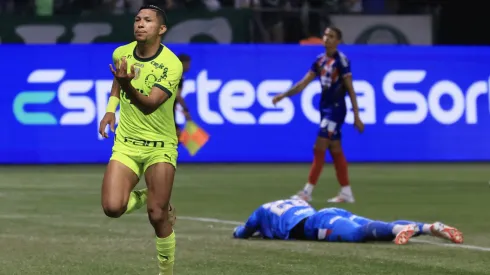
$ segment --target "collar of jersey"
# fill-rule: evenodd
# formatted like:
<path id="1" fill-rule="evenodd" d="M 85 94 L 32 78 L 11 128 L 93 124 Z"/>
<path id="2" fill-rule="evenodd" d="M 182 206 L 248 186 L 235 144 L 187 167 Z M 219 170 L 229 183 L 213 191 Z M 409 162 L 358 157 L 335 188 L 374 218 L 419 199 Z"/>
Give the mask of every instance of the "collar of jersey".
<path id="1" fill-rule="evenodd" d="M 133 54 L 134 58 L 138 61 L 142 62 L 146 62 L 150 61 L 154 59 L 163 51 L 164 47 L 163 43 L 162 45 L 161 43 L 160 46 L 157 52 L 153 56 L 146 58 L 142 58 L 137 56 L 136 52 L 136 48 L 137 46 L 134 47 Z"/>

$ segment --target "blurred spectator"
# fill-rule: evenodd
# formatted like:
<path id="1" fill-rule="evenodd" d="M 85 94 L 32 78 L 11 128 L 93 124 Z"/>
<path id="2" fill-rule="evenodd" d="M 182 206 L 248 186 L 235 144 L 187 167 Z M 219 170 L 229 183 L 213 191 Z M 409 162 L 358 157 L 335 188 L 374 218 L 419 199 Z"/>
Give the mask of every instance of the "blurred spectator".
<path id="1" fill-rule="evenodd" d="M 387 2 L 395 2 L 397 1 L 389 0 L 362 0 L 361 3 L 363 12 L 367 14 L 381 14 L 386 13 L 387 9 L 386 8 L 388 4 Z"/>
<path id="2" fill-rule="evenodd" d="M 107 0 L 111 2 L 110 4 L 113 8 L 113 12 L 116 14 L 121 14 L 128 13 L 135 14 L 138 12 L 139 8 L 145 4 L 145 0 Z M 81 0 L 84 1 L 86 0 Z"/>
<path id="3" fill-rule="evenodd" d="M 24 14 L 32 14 L 34 10 L 34 6 L 32 2 L 29 0 L 15 0 L 11 2 L 11 5 L 13 5 L 13 11 L 14 13 L 19 15 Z"/>
<path id="4" fill-rule="evenodd" d="M 254 3 L 256 8 L 260 9 L 259 10 L 257 21 L 259 25 L 260 30 L 266 43 L 283 43 L 284 39 L 284 26 L 282 17 L 283 15 L 283 10 L 285 6 L 286 0 L 260 0 Z"/>
<path id="5" fill-rule="evenodd" d="M 397 13 L 406 14 L 434 12 L 439 6 L 442 0 L 0 0 L 0 12 L 46 16 L 50 16 L 54 14 L 89 14 L 95 12 L 106 12 L 116 14 L 135 14 L 143 4 L 154 4 L 169 10 L 175 10 L 179 9 L 199 11 L 204 9 L 214 11 L 222 8 L 253 9 L 254 15 L 251 33 L 254 38 L 252 42 L 267 43 L 296 43 L 300 40 L 302 44 L 321 43 L 321 32 L 325 26 L 330 25 L 329 14 L 348 14 L 352 13 L 375 14 Z"/>
<path id="6" fill-rule="evenodd" d="M 363 10 L 363 1 L 361 0 L 345 0 L 344 5 L 346 12 L 351 13 L 361 13 Z M 366 0 L 369 2 L 379 2 L 384 0 L 370 0 L 372 1 Z"/>
<path id="7" fill-rule="evenodd" d="M 35 3 L 36 11 L 36 15 L 41 16 L 52 16 L 54 11 L 54 0 L 36 0 Z"/>

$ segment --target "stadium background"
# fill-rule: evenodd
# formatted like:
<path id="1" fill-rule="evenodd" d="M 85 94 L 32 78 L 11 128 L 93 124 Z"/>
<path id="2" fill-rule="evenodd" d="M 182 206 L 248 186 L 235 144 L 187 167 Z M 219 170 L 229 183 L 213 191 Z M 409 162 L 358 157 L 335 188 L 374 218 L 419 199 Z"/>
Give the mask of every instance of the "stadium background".
<path id="1" fill-rule="evenodd" d="M 163 40 L 175 53 L 188 53 L 193 59 L 184 87 L 184 95 L 194 120 L 210 134 L 210 141 L 193 157 L 180 147 L 179 166 L 172 199 L 180 212 L 177 274 L 323 274 L 327 269 L 336 274 L 487 274 L 490 239 L 486 234 L 490 221 L 487 211 L 490 149 L 490 57 L 489 38 L 481 27 L 489 23 L 479 2 L 413 1 L 259 1 L 252 6 L 246 1 L 195 1 L 160 2 L 173 8 L 168 11 L 169 31 Z M 113 143 L 109 140 L 101 140 L 97 133 L 98 123 L 104 113 L 111 80 L 108 66 L 113 48 L 132 40 L 132 4 L 139 1 L 76 1 L 0 1 L 0 73 L 3 77 L 0 111 L 3 125 L 0 143 L 0 239 L 7 248 L 0 253 L 0 274 L 154 274 L 153 251 L 147 236 L 151 234 L 143 212 L 115 222 L 103 217 L 99 204 L 100 181 Z M 273 94 L 284 90 L 302 77 L 322 47 L 299 45 L 308 35 L 318 36 L 328 24 L 334 24 L 344 30 L 345 44 L 340 47 L 352 61 L 355 85 L 366 130 L 362 136 L 353 130 L 350 115 L 343 131 L 345 153 L 350 165 L 350 176 L 357 204 L 345 206 L 356 213 L 383 219 L 443 220 L 462 229 L 468 246 L 454 248 L 427 238 L 405 249 L 396 249 L 377 244 L 348 246 L 332 244 L 295 244 L 239 243 L 228 238 L 233 227 L 262 202 L 289 196 L 301 188 L 307 176 L 318 120 L 316 104 L 320 87 L 317 82 L 276 110 L 270 103 Z M 314 206 L 321 207 L 338 189 L 333 168 L 327 164 L 314 197 Z M 134 258 L 135 251 L 143 256 Z"/>

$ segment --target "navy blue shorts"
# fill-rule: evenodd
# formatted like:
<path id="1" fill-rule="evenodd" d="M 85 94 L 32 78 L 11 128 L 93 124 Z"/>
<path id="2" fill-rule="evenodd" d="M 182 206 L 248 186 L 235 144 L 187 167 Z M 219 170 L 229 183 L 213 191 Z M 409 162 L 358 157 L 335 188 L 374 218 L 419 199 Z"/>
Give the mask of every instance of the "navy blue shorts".
<path id="1" fill-rule="evenodd" d="M 321 111 L 320 130 L 319 128 L 318 135 L 319 137 L 326 138 L 332 140 L 341 140 L 341 129 L 343 124 L 344 124 L 346 113 L 345 109 L 341 108 L 332 108 L 334 109 L 325 110 Z"/>

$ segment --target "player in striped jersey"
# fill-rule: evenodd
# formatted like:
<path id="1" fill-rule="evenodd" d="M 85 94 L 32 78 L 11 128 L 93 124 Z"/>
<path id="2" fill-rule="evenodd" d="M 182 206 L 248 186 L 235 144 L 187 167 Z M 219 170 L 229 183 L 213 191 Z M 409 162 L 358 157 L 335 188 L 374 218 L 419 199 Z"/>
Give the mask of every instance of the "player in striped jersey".
<path id="1" fill-rule="evenodd" d="M 319 78 L 322 89 L 319 109 L 321 117 L 318 134 L 313 151 L 314 157 L 307 182 L 303 190 L 291 198 L 299 198 L 310 202 L 312 198 L 312 193 L 321 173 L 325 160 L 326 151 L 328 149 L 333 160 L 334 165 L 338 182 L 341 186 L 341 190 L 338 195 L 327 201 L 334 203 L 345 202 L 354 203 L 354 197 L 349 183 L 348 174 L 347 162 L 342 149 L 341 142 L 341 128 L 344 123 L 347 112 L 345 97 L 347 93 L 350 98 L 354 115 L 354 126 L 362 133 L 364 129 L 364 125 L 359 116 L 359 110 L 355 92 L 353 86 L 350 62 L 345 55 L 336 48 L 342 39 L 342 33 L 339 28 L 330 27 L 325 30 L 323 38 L 326 51 L 317 57 L 302 80 L 297 83 L 290 89 L 287 92 L 277 95 L 273 100 L 274 105 L 284 98 L 292 96 L 300 92 L 312 81 L 316 78 Z"/>

